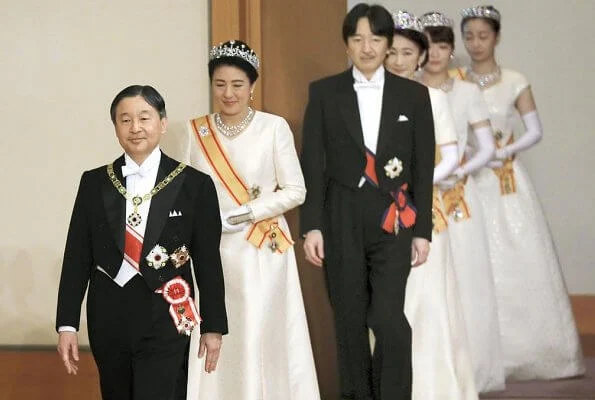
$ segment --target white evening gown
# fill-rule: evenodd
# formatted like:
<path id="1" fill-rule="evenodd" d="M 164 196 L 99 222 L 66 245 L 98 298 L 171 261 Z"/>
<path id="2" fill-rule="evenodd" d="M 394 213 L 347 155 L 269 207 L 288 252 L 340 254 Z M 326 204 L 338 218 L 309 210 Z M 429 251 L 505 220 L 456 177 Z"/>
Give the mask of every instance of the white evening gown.
<path id="1" fill-rule="evenodd" d="M 450 244 L 460 296 L 463 308 L 472 365 L 474 370 L 476 387 L 479 392 L 503 390 L 505 386 L 505 376 L 498 318 L 496 297 L 487 236 L 484 224 L 484 219 L 477 186 L 473 176 L 467 176 L 451 194 L 458 193 L 453 197 L 462 199 L 461 204 L 449 207 L 448 215 Z M 447 93 L 452 114 L 456 129 L 459 158 L 462 162 L 469 139 L 469 135 L 474 136 L 469 126 L 489 119 L 489 111 L 478 86 L 472 83 L 454 79 L 451 90 Z"/>
<path id="2" fill-rule="evenodd" d="M 512 186 L 501 188 L 500 180 L 493 169 L 484 168 L 476 174 L 476 180 L 485 217 L 497 298 L 497 304 L 506 376 L 514 380 L 537 379 L 549 379 L 576 376 L 584 373 L 585 369 L 579 340 L 564 280 L 549 228 L 536 192 L 525 169 L 516 157 L 511 163 L 516 190 L 504 195 Z M 513 127 L 516 113 L 515 103 L 519 94 L 530 85 L 524 76 L 512 70 L 502 69 L 501 81 L 482 90 L 489 109 L 492 126 L 499 146 L 504 146 L 513 136 Z"/>
<path id="3" fill-rule="evenodd" d="M 293 246 L 284 253 L 273 253 L 266 244 L 259 249 L 245 240 L 247 228 L 241 232 L 221 235 L 221 253 L 225 284 L 229 331 L 223 338 L 221 354 L 216 371 L 210 374 L 204 373 L 204 359 L 197 358 L 200 337 L 198 331 L 192 335 L 189 360 L 188 400 L 318 400 L 320 396 Z M 305 196 L 305 187 L 294 144 L 292 132 L 284 118 L 257 111 L 253 120 L 245 131 L 233 139 L 217 134 L 232 164 L 248 187 L 260 186 L 260 196 L 249 203 L 257 221 L 277 216 L 282 230 L 289 235 L 289 228 L 282 214 L 302 203 Z M 190 129 L 187 159 L 193 167 L 210 175 L 215 182 L 221 210 L 226 213 L 237 206 L 212 170 L 199 148 L 194 134 Z"/>
<path id="4" fill-rule="evenodd" d="M 433 233 L 430 254 L 425 264 L 412 270 L 407 283 L 405 301 L 405 313 L 412 329 L 412 351 L 413 376 L 412 399 L 417 400 L 474 400 L 478 398 L 470 359 L 462 307 L 459 296 L 452 257 L 449 246 L 449 233 L 446 229 L 440 233 Z M 445 115 L 434 115 L 437 145 L 456 142 L 456 135 L 450 111 Z M 449 110 L 447 95 L 437 89 L 429 88 L 433 110 Z M 443 213 L 441 201 L 436 188 L 433 213 Z"/>

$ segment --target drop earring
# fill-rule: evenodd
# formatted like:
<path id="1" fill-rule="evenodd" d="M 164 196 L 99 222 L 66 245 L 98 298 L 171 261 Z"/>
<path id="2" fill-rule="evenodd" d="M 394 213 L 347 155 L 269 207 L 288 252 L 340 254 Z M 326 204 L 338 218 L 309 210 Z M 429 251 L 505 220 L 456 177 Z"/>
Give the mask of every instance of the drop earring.
<path id="1" fill-rule="evenodd" d="M 253 101 L 254 100 L 253 95 L 253 91 L 251 91 L 250 94 L 250 100 Z"/>

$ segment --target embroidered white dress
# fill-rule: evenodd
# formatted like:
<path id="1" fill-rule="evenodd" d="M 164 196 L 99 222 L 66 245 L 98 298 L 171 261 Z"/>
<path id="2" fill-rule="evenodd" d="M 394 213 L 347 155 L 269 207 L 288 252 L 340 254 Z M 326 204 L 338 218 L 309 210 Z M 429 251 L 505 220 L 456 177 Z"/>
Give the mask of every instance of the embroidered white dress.
<path id="1" fill-rule="evenodd" d="M 549 379 L 581 375 L 585 370 L 579 340 L 563 277 L 548 225 L 536 192 L 526 171 L 516 157 L 512 163 L 516 192 L 501 195 L 500 181 L 493 169 L 485 168 L 477 173 L 476 180 L 485 217 L 496 292 L 500 331 L 506 375 L 512 379 Z M 517 114 L 515 103 L 519 94 L 530 85 L 524 76 L 512 70 L 502 69 L 501 81 L 481 91 L 489 109 L 492 126 L 499 146 L 506 144 L 513 136 L 514 119 Z"/>
<path id="2" fill-rule="evenodd" d="M 293 246 L 283 254 L 275 253 L 265 244 L 259 249 L 245 239 L 248 228 L 240 232 L 222 234 L 221 253 L 225 284 L 229 334 L 224 336 L 220 357 L 216 371 L 210 374 L 204 373 L 204 359 L 197 359 L 200 335 L 197 331 L 192 335 L 189 360 L 188 400 L 316 400 L 320 398 L 316 374 Z M 289 235 L 289 228 L 283 214 L 301 204 L 305 197 L 305 186 L 294 144 L 292 132 L 284 118 L 257 111 L 251 123 L 243 133 L 232 139 L 215 132 L 235 169 L 248 187 L 259 186 L 261 192 L 258 198 L 249 203 L 256 221 L 277 216 L 280 229 Z M 189 139 L 186 158 L 190 165 L 210 175 L 214 180 L 222 213 L 238 207 L 201 152 L 194 132 L 189 128 Z M 216 128 L 211 117 L 211 128 Z"/>
<path id="3" fill-rule="evenodd" d="M 412 329 L 413 382 L 412 395 L 413 400 L 469 400 L 478 398 L 469 353 L 462 307 L 457 286 L 452 256 L 449 245 L 448 231 L 433 234 L 430 253 L 427 262 L 421 266 L 412 269 L 407 283 L 405 301 L 405 313 Z M 429 88 L 433 111 L 437 145 L 452 143 L 457 140 L 446 94 L 437 89 Z"/>
<path id="4" fill-rule="evenodd" d="M 479 392 L 503 390 L 505 385 L 503 358 L 500 340 L 496 298 L 487 237 L 485 230 L 483 214 L 476 183 L 473 176 L 467 176 L 463 187 L 464 193 L 464 203 L 459 208 L 466 207 L 469 218 L 460 218 L 467 214 L 456 209 L 448 215 L 448 232 L 460 296 L 463 307 L 471 359 L 474 370 L 476 387 Z M 469 141 L 469 135 L 474 136 L 469 126 L 489 119 L 488 108 L 477 85 L 459 80 L 454 80 L 452 87 L 447 94 L 457 134 L 457 141 L 460 161 L 462 161 Z"/>

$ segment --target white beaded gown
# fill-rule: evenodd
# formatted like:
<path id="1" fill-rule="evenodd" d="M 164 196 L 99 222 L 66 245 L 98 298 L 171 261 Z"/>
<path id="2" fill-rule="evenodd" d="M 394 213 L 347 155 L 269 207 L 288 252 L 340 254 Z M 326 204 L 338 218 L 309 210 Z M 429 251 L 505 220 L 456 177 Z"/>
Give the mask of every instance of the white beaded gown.
<path id="1" fill-rule="evenodd" d="M 211 374 L 204 373 L 204 359 L 197 359 L 200 335 L 197 331 L 192 335 L 189 359 L 188 400 L 318 400 L 320 396 L 293 246 L 283 253 L 274 252 L 265 244 L 259 249 L 245 239 L 248 227 L 239 233 L 223 233 L 220 246 L 225 284 L 229 334 L 224 336 L 217 370 Z M 289 236 L 289 228 L 283 214 L 301 204 L 305 197 L 305 187 L 290 127 L 282 117 L 257 111 L 246 131 L 231 139 L 218 133 L 211 117 L 211 125 L 235 169 L 248 187 L 260 186 L 260 196 L 249 203 L 256 221 L 277 216 L 280 228 Z M 190 128 L 186 160 L 195 168 L 210 175 L 214 180 L 222 213 L 238 207 L 199 149 L 194 132 Z"/>
<path id="2" fill-rule="evenodd" d="M 479 392 L 503 390 L 505 385 L 505 378 L 502 351 L 500 341 L 496 296 L 489 253 L 489 247 L 477 185 L 473 176 L 468 176 L 452 190 L 443 193 L 444 202 L 451 204 L 447 209 L 449 227 L 448 232 L 460 296 L 463 307 L 471 359 L 474 370 L 476 387 Z M 459 160 L 463 162 L 470 135 L 474 135 L 469 126 L 489 119 L 488 108 L 477 85 L 459 80 L 454 80 L 447 94 L 457 134 L 457 141 L 459 153 Z"/>
<path id="3" fill-rule="evenodd" d="M 585 370 L 581 348 L 562 272 L 547 222 L 536 192 L 525 169 L 518 159 L 514 157 L 501 169 L 482 168 L 475 176 L 485 217 L 496 292 L 500 331 L 506 377 L 515 380 L 538 379 L 550 379 L 582 375 Z M 481 91 L 489 109 L 491 122 L 498 146 L 502 147 L 514 139 L 513 127 L 517 111 L 515 105 L 517 98 L 529 85 L 525 77 L 516 71 L 502 68 L 500 81 L 485 88 Z"/>
<path id="4" fill-rule="evenodd" d="M 407 283 L 405 299 L 405 313 L 412 329 L 412 355 L 413 373 L 412 400 L 474 400 L 478 398 L 470 359 L 462 307 L 457 286 L 452 256 L 450 251 L 448 229 L 437 234 L 435 229 L 432 238 L 431 249 L 427 262 L 421 266 L 412 269 Z M 429 88 L 433 111 L 437 145 L 456 142 L 456 134 L 445 93 L 437 89 Z M 442 204 L 436 187 L 433 214 L 442 213 Z"/>

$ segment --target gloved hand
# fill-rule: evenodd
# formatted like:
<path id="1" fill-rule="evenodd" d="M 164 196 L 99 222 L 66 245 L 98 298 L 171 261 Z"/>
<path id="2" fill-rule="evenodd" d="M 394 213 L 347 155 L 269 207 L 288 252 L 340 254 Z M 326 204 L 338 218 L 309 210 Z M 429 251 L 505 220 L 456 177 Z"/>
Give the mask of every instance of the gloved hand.
<path id="1" fill-rule="evenodd" d="M 504 160 L 508 159 L 511 155 L 506 146 L 502 148 L 496 149 L 495 155 L 495 159 L 500 160 Z"/>
<path id="2" fill-rule="evenodd" d="M 222 233 L 232 233 L 239 232 L 243 230 L 247 227 L 251 225 L 251 221 L 245 221 L 235 225 L 228 222 L 228 218 L 248 213 L 250 213 L 250 209 L 244 205 L 237 208 L 231 210 L 225 213 L 221 213 Z"/>
<path id="3" fill-rule="evenodd" d="M 441 191 L 446 191 L 451 189 L 455 187 L 456 183 L 458 182 L 460 178 L 459 179 L 456 175 L 452 175 L 437 183 L 437 185 Z"/>
<path id="4" fill-rule="evenodd" d="M 503 162 L 495 159 L 490 161 L 485 165 L 489 168 L 500 168 L 503 166 Z"/>

